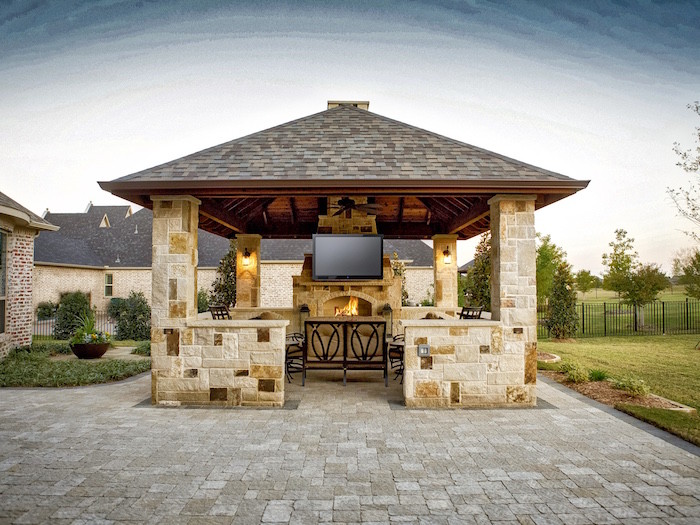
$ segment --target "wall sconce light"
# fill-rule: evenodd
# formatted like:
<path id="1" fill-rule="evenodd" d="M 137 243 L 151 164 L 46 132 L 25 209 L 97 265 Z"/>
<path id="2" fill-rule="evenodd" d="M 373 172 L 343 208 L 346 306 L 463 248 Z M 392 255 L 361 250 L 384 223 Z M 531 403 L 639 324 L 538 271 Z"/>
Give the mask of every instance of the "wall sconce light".
<path id="1" fill-rule="evenodd" d="M 243 256 L 242 261 L 243 266 L 247 266 L 246 267 L 250 265 L 250 257 L 251 255 L 248 249 L 246 248 L 245 248 Z"/>
<path id="2" fill-rule="evenodd" d="M 451 264 L 452 260 L 452 256 L 450 252 L 448 247 L 447 246 L 443 252 L 443 262 L 446 266 L 447 265 Z"/>

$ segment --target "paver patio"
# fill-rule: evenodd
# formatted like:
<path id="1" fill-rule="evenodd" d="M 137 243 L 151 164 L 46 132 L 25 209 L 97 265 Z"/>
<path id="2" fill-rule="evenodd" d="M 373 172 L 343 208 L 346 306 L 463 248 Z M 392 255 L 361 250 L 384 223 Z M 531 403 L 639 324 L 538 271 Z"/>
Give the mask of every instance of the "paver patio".
<path id="1" fill-rule="evenodd" d="M 374 382 L 342 382 L 342 373 L 310 373 L 306 388 L 299 387 L 299 378 L 287 389 L 287 409 L 158 408 L 150 406 L 150 375 L 117 384 L 67 389 L 2 389 L 0 397 L 0 523 L 274 523 L 368 522 L 473 523 L 685 523 L 700 524 L 700 458 L 690 445 L 686 451 L 591 405 L 557 385 L 538 382 L 539 408 L 484 410 L 406 410 L 388 401 L 402 398 L 396 381 L 386 390 L 380 378 L 370 374 Z"/>

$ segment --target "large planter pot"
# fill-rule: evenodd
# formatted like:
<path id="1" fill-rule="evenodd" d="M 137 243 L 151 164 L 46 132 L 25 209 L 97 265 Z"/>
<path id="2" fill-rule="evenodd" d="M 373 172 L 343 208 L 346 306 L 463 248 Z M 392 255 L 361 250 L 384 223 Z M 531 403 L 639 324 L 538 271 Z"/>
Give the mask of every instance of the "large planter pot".
<path id="1" fill-rule="evenodd" d="M 102 357 L 106 353 L 111 343 L 81 343 L 79 344 L 71 344 L 70 346 L 73 353 L 80 359 L 94 359 Z"/>

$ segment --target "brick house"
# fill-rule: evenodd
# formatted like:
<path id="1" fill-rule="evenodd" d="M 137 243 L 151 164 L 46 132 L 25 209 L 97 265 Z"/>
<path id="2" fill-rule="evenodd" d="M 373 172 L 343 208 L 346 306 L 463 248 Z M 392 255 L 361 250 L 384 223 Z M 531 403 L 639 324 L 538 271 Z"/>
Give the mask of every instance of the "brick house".
<path id="1" fill-rule="evenodd" d="M 33 259 L 35 239 L 40 231 L 56 231 L 58 228 L 30 211 L 4 194 L 0 192 L 0 357 L 4 357 L 14 347 L 31 344 L 32 335 L 33 309 L 32 301 L 33 279 Z"/>
<path id="2" fill-rule="evenodd" d="M 62 293 L 80 291 L 89 294 L 93 306 L 105 311 L 111 297 L 127 297 L 131 291 L 141 291 L 151 301 L 152 212 L 145 208 L 135 212 L 128 206 L 95 206 L 90 203 L 83 213 L 44 213 L 44 219 L 59 226 L 60 230 L 46 233 L 37 239 L 34 254 L 34 283 L 33 308 L 46 301 L 58 302 Z M 301 273 L 305 253 L 311 253 L 311 241 L 307 239 L 265 239 L 261 247 L 261 307 L 292 307 L 292 277 Z M 396 253 L 407 265 L 406 277 L 409 300 L 418 303 L 425 298 L 433 282 L 432 249 L 421 240 L 386 240 L 384 250 L 388 254 Z M 199 262 L 198 267 L 198 288 L 209 290 L 214 279 L 219 262 L 228 250 L 229 240 L 200 229 L 198 233 Z"/>

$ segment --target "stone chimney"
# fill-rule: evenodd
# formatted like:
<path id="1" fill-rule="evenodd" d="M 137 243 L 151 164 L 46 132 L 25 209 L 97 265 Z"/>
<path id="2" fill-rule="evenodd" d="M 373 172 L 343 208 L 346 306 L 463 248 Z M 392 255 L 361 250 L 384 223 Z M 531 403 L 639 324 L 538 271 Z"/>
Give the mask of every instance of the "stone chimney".
<path id="1" fill-rule="evenodd" d="M 331 109 L 343 105 L 350 105 L 364 110 L 368 110 L 369 106 L 369 101 L 349 101 L 329 100 L 327 103 L 327 109 Z"/>

